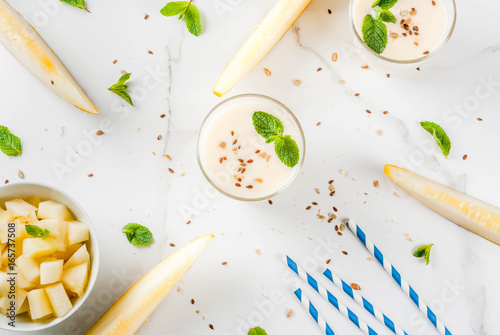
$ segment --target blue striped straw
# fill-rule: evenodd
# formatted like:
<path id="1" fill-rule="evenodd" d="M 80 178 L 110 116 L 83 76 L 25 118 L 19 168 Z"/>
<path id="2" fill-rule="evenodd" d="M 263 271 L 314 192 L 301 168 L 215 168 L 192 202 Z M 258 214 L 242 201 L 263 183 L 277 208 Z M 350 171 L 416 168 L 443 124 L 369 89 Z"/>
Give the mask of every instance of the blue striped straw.
<path id="1" fill-rule="evenodd" d="M 343 304 L 331 293 L 318 283 L 315 279 L 296 264 L 290 257 L 286 256 L 287 264 L 291 270 L 295 272 L 300 278 L 304 280 L 314 289 L 322 296 L 325 298 L 346 317 L 359 328 L 363 332 L 368 335 L 378 335 L 375 331 L 364 322 L 353 312 Z"/>
<path id="2" fill-rule="evenodd" d="M 390 262 L 386 259 L 380 250 L 367 238 L 365 234 L 355 223 L 351 221 L 346 224 L 365 246 L 369 251 L 400 286 L 405 293 L 418 307 L 434 326 L 435 326 L 441 335 L 452 335 L 451 333 L 437 317 L 436 315 L 420 297 Z"/>
<path id="3" fill-rule="evenodd" d="M 381 322 L 388 328 L 393 332 L 398 335 L 409 335 L 397 325 L 389 318 L 384 314 L 377 309 L 367 300 L 360 294 L 354 290 L 344 281 L 337 275 L 330 270 L 326 269 L 323 274 L 331 281 L 337 286 L 341 289 L 354 300 L 372 314 L 375 318 Z"/>
<path id="4" fill-rule="evenodd" d="M 309 312 L 312 317 L 316 322 L 321 330 L 327 335 L 335 335 L 333 331 L 326 321 L 325 320 L 319 313 L 315 307 L 310 301 L 307 296 L 304 295 L 299 287 L 294 293 L 299 300 L 300 300 L 302 304 Z"/>

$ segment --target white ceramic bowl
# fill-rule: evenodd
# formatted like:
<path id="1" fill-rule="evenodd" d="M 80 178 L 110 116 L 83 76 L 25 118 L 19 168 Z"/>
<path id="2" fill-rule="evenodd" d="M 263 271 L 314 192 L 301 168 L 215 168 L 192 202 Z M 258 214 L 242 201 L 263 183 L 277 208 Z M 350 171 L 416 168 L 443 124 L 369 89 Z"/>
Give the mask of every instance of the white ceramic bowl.
<path id="1" fill-rule="evenodd" d="M 5 201 L 19 198 L 23 199 L 32 196 L 38 196 L 44 200 L 53 200 L 66 206 L 74 215 L 77 220 L 88 225 L 90 232 L 90 241 L 88 245 L 91 258 L 91 267 L 89 280 L 84 296 L 74 301 L 72 310 L 68 314 L 61 318 L 53 318 L 47 321 L 34 323 L 27 315 L 17 316 L 16 321 L 15 328 L 8 325 L 9 320 L 6 316 L 0 315 L 0 329 L 12 332 L 18 331 L 20 332 L 37 331 L 49 328 L 67 319 L 81 307 L 89 295 L 96 281 L 99 268 L 99 263 L 100 259 L 95 230 L 91 222 L 89 217 L 81 206 L 70 196 L 64 192 L 54 187 L 38 183 L 25 183 L 23 182 L 10 184 L 0 187 L 0 204 L 4 204 Z"/>

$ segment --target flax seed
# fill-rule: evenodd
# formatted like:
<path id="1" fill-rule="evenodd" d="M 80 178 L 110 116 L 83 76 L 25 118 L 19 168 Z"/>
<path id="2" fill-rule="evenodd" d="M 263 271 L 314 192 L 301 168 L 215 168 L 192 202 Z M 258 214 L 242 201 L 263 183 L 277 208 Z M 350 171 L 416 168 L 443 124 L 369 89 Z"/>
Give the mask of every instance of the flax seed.
<path id="1" fill-rule="evenodd" d="M 100 136 L 104 134 L 105 133 L 101 130 L 98 130 L 96 133 L 97 136 Z"/>
<path id="2" fill-rule="evenodd" d="M 251 164 L 252 162 L 253 164 L 253 159 L 249 159 L 248 161 L 247 159 L 247 163 Z"/>
<path id="3" fill-rule="evenodd" d="M 326 262 L 326 264 L 329 264 L 331 261 L 331 259 L 328 259 Z"/>
<path id="4" fill-rule="evenodd" d="M 270 70 L 266 68 L 264 68 L 264 71 L 267 76 L 271 76 L 272 74 Z"/>
<path id="5" fill-rule="evenodd" d="M 294 80 L 294 85 L 296 86 L 300 86 L 302 82 L 301 80 Z"/>
<path id="6" fill-rule="evenodd" d="M 245 173 L 246 172 L 246 168 L 244 168 L 241 170 L 241 174 Z"/>
<path id="7" fill-rule="evenodd" d="M 268 202 L 271 206 L 273 203 L 274 202 L 270 199 L 269 198 Z"/>
<path id="8" fill-rule="evenodd" d="M 237 187 L 241 187 L 241 184 L 237 183 L 235 183 L 236 188 Z"/>
<path id="9" fill-rule="evenodd" d="M 360 93 L 355 93 L 355 95 L 356 97 L 360 95 Z"/>
<path id="10" fill-rule="evenodd" d="M 361 290 L 360 286 L 357 284 L 356 283 L 352 283 L 351 286 L 352 289 L 357 290 Z"/>
<path id="11" fill-rule="evenodd" d="M 170 168 L 168 168 L 168 171 L 173 174 L 174 172 L 174 170 Z"/>
<path id="12" fill-rule="evenodd" d="M 345 225 L 343 222 L 340 226 L 340 230 L 343 231 L 345 230 Z"/>
<path id="13" fill-rule="evenodd" d="M 463 156 L 463 160 L 465 160 L 469 157 L 468 156 L 467 154 Z"/>
<path id="14" fill-rule="evenodd" d="M 237 143 L 237 139 L 235 139 L 232 144 L 235 145 Z"/>
<path id="15" fill-rule="evenodd" d="M 345 255 L 348 255 L 348 252 L 347 251 L 343 251 L 341 252 Z"/>
<path id="16" fill-rule="evenodd" d="M 312 205 L 316 205 L 315 206 L 319 204 L 316 202 L 312 202 Z"/>
<path id="17" fill-rule="evenodd" d="M 263 181 L 263 179 L 259 178 L 255 178 L 255 182 L 256 180 L 257 182 L 262 183 Z"/>
<path id="18" fill-rule="evenodd" d="M 222 156 L 219 160 L 220 164 L 224 163 L 223 162 L 223 160 Z"/>
<path id="19" fill-rule="evenodd" d="M 335 180 L 331 180 L 327 183 L 331 185 L 334 181 Z"/>
<path id="20" fill-rule="evenodd" d="M 371 111 L 367 109 L 366 112 L 366 113 L 371 114 Z"/>
<path id="21" fill-rule="evenodd" d="M 253 189 L 253 185 L 247 185 L 246 188 L 249 189 Z"/>
<path id="22" fill-rule="evenodd" d="M 367 69 L 370 67 L 367 65 L 362 65 L 361 68 L 363 69 Z"/>
<path id="23" fill-rule="evenodd" d="M 255 154 L 257 154 L 261 151 L 259 150 L 257 150 L 256 149 Z"/>
<path id="24" fill-rule="evenodd" d="M 231 136 L 234 136 L 234 131 L 231 131 Z"/>
<path id="25" fill-rule="evenodd" d="M 175 244 L 173 243 L 168 244 L 172 247 L 175 247 Z"/>
<path id="26" fill-rule="evenodd" d="M 223 266 L 227 265 L 227 262 L 225 261 L 223 262 L 222 263 Z"/>
<path id="27" fill-rule="evenodd" d="M 334 231 L 339 231 L 339 227 L 336 225 L 334 229 L 336 230 Z"/>
<path id="28" fill-rule="evenodd" d="M 422 53 L 425 55 L 429 54 L 429 51 L 426 51 Z"/>
<path id="29" fill-rule="evenodd" d="M 214 326 L 211 324 L 209 324 L 209 328 L 213 330 L 214 330 Z"/>
<path id="30" fill-rule="evenodd" d="M 378 180 L 374 180 L 373 182 L 373 186 L 377 188 L 378 186 L 379 188 L 379 181 Z"/>
<path id="31" fill-rule="evenodd" d="M 114 59 L 113 64 L 116 64 L 117 62 L 117 60 L 115 60 Z"/>
<path id="32" fill-rule="evenodd" d="M 293 315 L 293 309 L 288 309 L 287 314 L 286 312 L 286 317 L 289 318 Z"/>
<path id="33" fill-rule="evenodd" d="M 390 78 L 391 75 L 390 74 L 386 74 L 387 78 Z"/>
<path id="34" fill-rule="evenodd" d="M 334 212 L 338 212 L 338 210 L 334 205 L 333 208 Z"/>
<path id="35" fill-rule="evenodd" d="M 342 233 L 339 231 L 336 233 L 340 236 L 342 236 Z"/>
<path id="36" fill-rule="evenodd" d="M 307 205 L 306 210 L 310 210 L 312 207 L 313 206 L 308 206 Z"/>
<path id="37" fill-rule="evenodd" d="M 337 53 L 333 53 L 332 56 L 332 61 L 335 62 L 336 62 L 338 58 L 338 54 Z"/>

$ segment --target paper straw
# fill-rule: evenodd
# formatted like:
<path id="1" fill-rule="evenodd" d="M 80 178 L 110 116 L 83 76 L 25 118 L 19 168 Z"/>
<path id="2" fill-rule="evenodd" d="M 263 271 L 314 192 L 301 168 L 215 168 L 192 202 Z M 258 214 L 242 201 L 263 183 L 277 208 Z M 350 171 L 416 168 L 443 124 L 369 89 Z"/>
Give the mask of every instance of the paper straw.
<path id="1" fill-rule="evenodd" d="M 326 269 L 323 274 L 331 281 L 337 286 L 341 289 L 354 300 L 372 314 L 375 318 L 381 322 L 388 328 L 393 332 L 398 335 L 409 335 L 397 325 L 388 317 L 376 308 L 367 300 L 359 293 L 354 290 L 344 281 L 337 275 L 330 270 Z"/>
<path id="2" fill-rule="evenodd" d="M 335 334 L 331 328 L 325 320 L 319 313 L 315 307 L 310 301 L 305 294 L 303 294 L 301 289 L 299 287 L 294 293 L 299 300 L 300 300 L 302 304 L 309 312 L 309 313 L 316 322 L 321 330 L 327 335 L 335 335 Z"/>
<path id="3" fill-rule="evenodd" d="M 422 312 L 437 329 L 441 335 L 451 335 L 451 333 L 437 317 L 436 315 L 420 297 L 390 262 L 386 259 L 380 250 L 367 238 L 365 234 L 353 221 L 347 223 L 347 225 L 350 229 L 359 239 L 365 246 L 368 250 L 377 260 L 398 284 L 405 293 L 418 307 Z"/>
<path id="4" fill-rule="evenodd" d="M 364 322 L 353 312 L 343 304 L 331 293 L 318 283 L 315 279 L 296 264 L 290 257 L 286 256 L 287 264 L 291 270 L 295 272 L 300 278 L 304 280 L 323 297 L 325 298 L 346 317 L 359 328 L 363 332 L 368 335 L 378 335 L 375 331 Z"/>

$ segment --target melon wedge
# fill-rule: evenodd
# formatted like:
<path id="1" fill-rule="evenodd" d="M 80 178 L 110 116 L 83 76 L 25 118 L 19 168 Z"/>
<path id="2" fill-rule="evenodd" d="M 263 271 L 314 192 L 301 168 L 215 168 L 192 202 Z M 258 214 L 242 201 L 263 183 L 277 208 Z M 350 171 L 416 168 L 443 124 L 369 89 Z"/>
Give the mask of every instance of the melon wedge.
<path id="1" fill-rule="evenodd" d="M 393 165 L 385 165 L 384 172 L 390 179 L 409 194 L 432 210 L 453 222 L 474 233 L 499 245 L 500 245 L 500 208 L 496 207 L 458 191 L 412 172 Z"/>
<path id="2" fill-rule="evenodd" d="M 271 50 L 280 40 L 311 2 L 313 0 L 279 0 L 276 4 L 266 16 L 260 24 L 252 33 L 230 62 L 214 86 L 213 93 L 220 97 L 227 93 L 253 69 Z"/>
<path id="3" fill-rule="evenodd" d="M 0 42 L 36 77 L 58 95 L 76 107 L 86 112 L 93 114 L 98 114 L 97 110 L 90 100 L 80 88 L 55 54 L 30 24 L 4 0 L 0 0 Z"/>
<path id="4" fill-rule="evenodd" d="M 157 307 L 163 300 L 170 290 L 176 283 L 191 267 L 208 246 L 214 237 L 213 235 L 205 235 L 194 240 L 164 260 L 141 279 L 120 298 L 97 322 L 86 334 L 89 335 L 131 335 L 136 333 Z"/>

